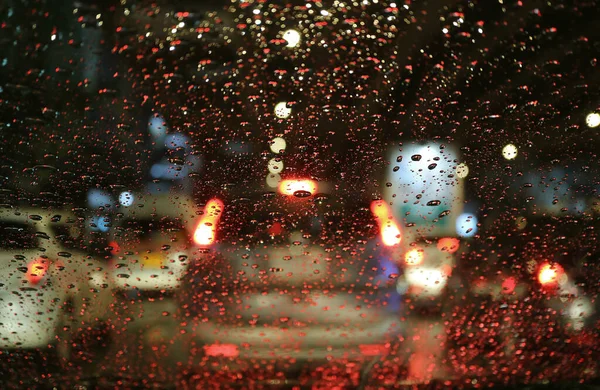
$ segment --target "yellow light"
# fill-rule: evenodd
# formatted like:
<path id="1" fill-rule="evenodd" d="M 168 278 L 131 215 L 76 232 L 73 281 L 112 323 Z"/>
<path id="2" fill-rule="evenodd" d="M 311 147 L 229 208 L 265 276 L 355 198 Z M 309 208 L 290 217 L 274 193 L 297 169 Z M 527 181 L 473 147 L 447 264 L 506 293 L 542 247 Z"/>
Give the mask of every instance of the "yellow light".
<path id="1" fill-rule="evenodd" d="M 224 205 L 221 200 L 215 198 L 206 203 L 204 210 L 204 214 L 194 233 L 194 242 L 199 245 L 203 246 L 210 245 L 214 242 L 216 233 L 216 228 L 222 212 Z"/>
<path id="2" fill-rule="evenodd" d="M 287 102 L 280 102 L 276 104 L 274 111 L 275 115 L 279 118 L 284 119 L 288 118 L 291 114 L 292 110 L 291 108 L 287 106 Z"/>
<path id="3" fill-rule="evenodd" d="M 274 158 L 268 161 L 268 171 L 273 174 L 277 174 L 284 170 L 284 165 L 280 158 Z"/>
<path id="4" fill-rule="evenodd" d="M 463 163 L 461 163 L 456 167 L 456 171 L 457 177 L 462 179 L 467 177 L 469 173 L 469 169 L 467 165 Z"/>
<path id="5" fill-rule="evenodd" d="M 381 234 L 383 243 L 387 246 L 391 246 L 399 244 L 401 240 L 401 233 L 396 223 L 392 221 L 387 221 L 381 230 Z"/>
<path id="6" fill-rule="evenodd" d="M 557 283 L 561 273 L 562 273 L 562 268 L 558 265 L 553 265 L 546 263 L 541 266 L 538 273 L 538 278 L 539 282 L 543 285 L 553 284 Z"/>
<path id="7" fill-rule="evenodd" d="M 266 182 L 269 187 L 274 188 L 278 187 L 281 181 L 281 177 L 279 174 L 275 174 L 269 173 L 266 178 Z"/>
<path id="8" fill-rule="evenodd" d="M 588 127 L 593 128 L 598 127 L 600 124 L 600 114 L 593 112 L 595 113 L 591 113 L 586 116 L 586 123 Z"/>
<path id="9" fill-rule="evenodd" d="M 398 245 L 401 241 L 401 233 L 399 228 L 393 217 L 392 210 L 386 202 L 382 200 L 376 200 L 371 203 L 371 210 L 379 225 L 381 237 L 384 245 L 389 246 Z"/>
<path id="10" fill-rule="evenodd" d="M 280 137 L 276 137 L 271 141 L 270 148 L 273 153 L 274 153 L 278 154 L 284 151 L 285 151 L 287 145 L 286 140 Z"/>
<path id="11" fill-rule="evenodd" d="M 412 249 L 405 254 L 405 263 L 408 265 L 418 265 L 422 263 L 424 258 L 424 254 L 422 249 Z"/>
<path id="12" fill-rule="evenodd" d="M 518 150 L 516 146 L 512 144 L 509 144 L 505 145 L 502 151 L 502 154 L 504 158 L 508 160 L 512 160 L 516 158 L 518 153 Z"/>
<path id="13" fill-rule="evenodd" d="M 317 183 L 312 180 L 283 180 L 279 185 L 279 192 L 285 195 L 297 195 L 303 193 L 312 195 L 316 193 L 317 189 Z"/>

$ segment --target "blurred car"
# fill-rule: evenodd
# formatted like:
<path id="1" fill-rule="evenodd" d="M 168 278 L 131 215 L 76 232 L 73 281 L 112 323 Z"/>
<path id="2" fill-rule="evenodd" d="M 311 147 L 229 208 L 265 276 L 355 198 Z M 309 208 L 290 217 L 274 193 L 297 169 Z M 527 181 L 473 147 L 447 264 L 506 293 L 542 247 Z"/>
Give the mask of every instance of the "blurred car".
<path id="1" fill-rule="evenodd" d="M 81 341 L 97 330 L 104 332 L 109 316 L 112 299 L 112 286 L 106 263 L 90 256 L 70 244 L 82 233 L 78 218 L 69 212 L 27 208 L 1 208 L 0 213 L 0 255 L 2 259 L 0 266 L 0 348 L 5 351 L 47 349 L 69 359 L 76 358 L 75 353 L 82 355 L 84 349 L 96 347 L 92 340 L 86 340 L 84 348 Z"/>
<path id="2" fill-rule="evenodd" d="M 381 230 L 376 215 L 371 212 L 368 202 L 361 205 L 355 198 L 341 198 L 328 183 L 301 179 L 282 180 L 276 192 L 244 193 L 225 202 L 215 197 L 206 203 L 204 213 L 193 238 L 205 250 L 193 263 L 180 291 L 181 309 L 180 319 L 192 336 L 198 355 L 204 358 L 223 356 L 228 357 L 277 359 L 320 360 L 330 357 L 382 355 L 402 331 L 400 311 L 400 297 L 394 284 L 399 271 L 382 240 L 388 238 L 389 232 Z"/>
<path id="3" fill-rule="evenodd" d="M 459 165 L 459 154 L 455 147 L 434 142 L 414 143 L 408 142 L 400 147 L 389 148 L 387 152 L 389 164 L 384 175 L 383 199 L 386 203 L 387 210 L 385 217 L 402 232 L 402 240 L 394 244 L 394 256 L 397 262 L 402 265 L 403 271 L 397 282 L 397 287 L 410 301 L 412 306 L 418 309 L 441 309 L 460 252 L 461 242 L 476 233 L 476 227 L 473 218 L 468 218 L 463 212 L 465 193 L 463 178 L 464 168 Z"/>
<path id="4" fill-rule="evenodd" d="M 117 289 L 133 294 L 170 294 L 180 286 L 180 282 L 188 267 L 193 253 L 199 249 L 193 244 L 192 237 L 197 217 L 194 203 L 189 197 L 169 195 L 146 195 L 132 194 L 132 198 L 127 207 L 121 206 L 110 226 L 110 244 L 114 264 L 113 273 Z"/>

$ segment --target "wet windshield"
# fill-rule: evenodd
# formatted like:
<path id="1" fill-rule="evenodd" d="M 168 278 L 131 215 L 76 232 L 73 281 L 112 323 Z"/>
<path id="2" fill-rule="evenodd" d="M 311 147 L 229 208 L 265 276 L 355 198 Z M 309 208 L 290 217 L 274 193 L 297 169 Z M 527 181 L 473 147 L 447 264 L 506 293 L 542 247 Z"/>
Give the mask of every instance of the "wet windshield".
<path id="1" fill-rule="evenodd" d="M 598 244 L 600 173 L 598 158 L 600 120 L 599 37 L 600 5 L 597 0 L 518 1 L 266 0 L 6 0 L 0 8 L 0 388 L 143 388 L 397 388 L 402 386 L 473 387 L 565 384 L 572 387 L 598 379 L 600 356 L 600 248 Z"/>

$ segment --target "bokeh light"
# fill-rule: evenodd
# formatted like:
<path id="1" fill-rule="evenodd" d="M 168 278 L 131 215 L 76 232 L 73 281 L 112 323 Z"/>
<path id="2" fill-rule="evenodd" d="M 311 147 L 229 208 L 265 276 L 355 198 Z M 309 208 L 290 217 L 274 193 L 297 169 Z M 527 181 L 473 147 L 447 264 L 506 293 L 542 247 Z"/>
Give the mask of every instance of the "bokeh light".
<path id="1" fill-rule="evenodd" d="M 600 114 L 593 112 L 595 113 L 591 113 L 586 116 L 586 123 L 588 127 L 593 128 L 598 127 L 600 124 Z"/>
<path id="2" fill-rule="evenodd" d="M 508 160 L 512 160 L 516 158 L 518 153 L 518 150 L 516 146 L 512 144 L 509 144 L 505 145 L 502 151 L 502 154 L 504 158 Z"/>
<path id="3" fill-rule="evenodd" d="M 280 158 L 274 158 L 268 161 L 268 168 L 269 172 L 273 174 L 277 174 L 283 171 L 284 167 L 284 165 Z"/>
<path id="4" fill-rule="evenodd" d="M 119 202 L 122 206 L 127 207 L 131 206 L 133 204 L 134 200 L 134 196 L 131 192 L 127 191 L 123 192 L 119 195 Z"/>
<path id="5" fill-rule="evenodd" d="M 291 108 L 287 106 L 287 102 L 280 102 L 276 104 L 274 111 L 275 115 L 279 118 L 283 119 L 288 118 L 291 114 L 292 110 Z"/>
<path id="6" fill-rule="evenodd" d="M 456 168 L 456 173 L 457 177 L 462 179 L 467 177 L 469 173 L 469 169 L 467 165 L 464 163 L 460 163 Z"/>
<path id="7" fill-rule="evenodd" d="M 287 43 L 287 47 L 293 48 L 297 46 L 300 42 L 301 40 L 301 36 L 300 34 L 297 30 L 291 29 L 287 30 L 283 33 L 283 38 Z"/>
<path id="8" fill-rule="evenodd" d="M 274 137 L 270 145 L 270 148 L 273 153 L 277 153 L 277 154 L 282 152 L 285 151 L 287 145 L 286 140 L 280 137 Z"/>
<path id="9" fill-rule="evenodd" d="M 478 220 L 474 215 L 467 213 L 463 213 L 457 217 L 456 224 L 456 228 L 457 234 L 461 237 L 472 237 L 476 234 L 477 230 L 477 226 Z"/>

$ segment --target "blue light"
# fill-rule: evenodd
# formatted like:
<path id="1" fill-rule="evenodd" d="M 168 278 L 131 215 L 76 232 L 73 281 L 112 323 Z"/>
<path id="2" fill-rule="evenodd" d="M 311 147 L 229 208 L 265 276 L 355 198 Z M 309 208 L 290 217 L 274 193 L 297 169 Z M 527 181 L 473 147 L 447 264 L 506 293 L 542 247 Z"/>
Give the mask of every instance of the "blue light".
<path id="1" fill-rule="evenodd" d="M 476 234 L 477 230 L 477 225 L 478 221 L 475 215 L 467 213 L 462 213 L 464 214 L 459 215 L 456 221 L 456 228 L 457 234 L 461 237 L 472 237 Z"/>
<path id="2" fill-rule="evenodd" d="M 111 205 L 112 201 L 110 194 L 104 191 L 96 189 L 88 190 L 87 199 L 89 207 L 94 208 L 102 207 L 106 205 Z"/>
<path id="3" fill-rule="evenodd" d="M 186 136 L 180 133 L 173 133 L 175 134 L 170 134 L 166 136 L 165 141 L 165 146 L 170 149 L 184 148 L 188 148 L 189 146 L 188 144 L 189 140 Z"/>
<path id="4" fill-rule="evenodd" d="M 99 217 L 93 217 L 90 221 L 90 229 L 93 231 L 108 232 L 110 229 L 110 219 L 107 217 L 101 216 L 97 216 Z"/>

